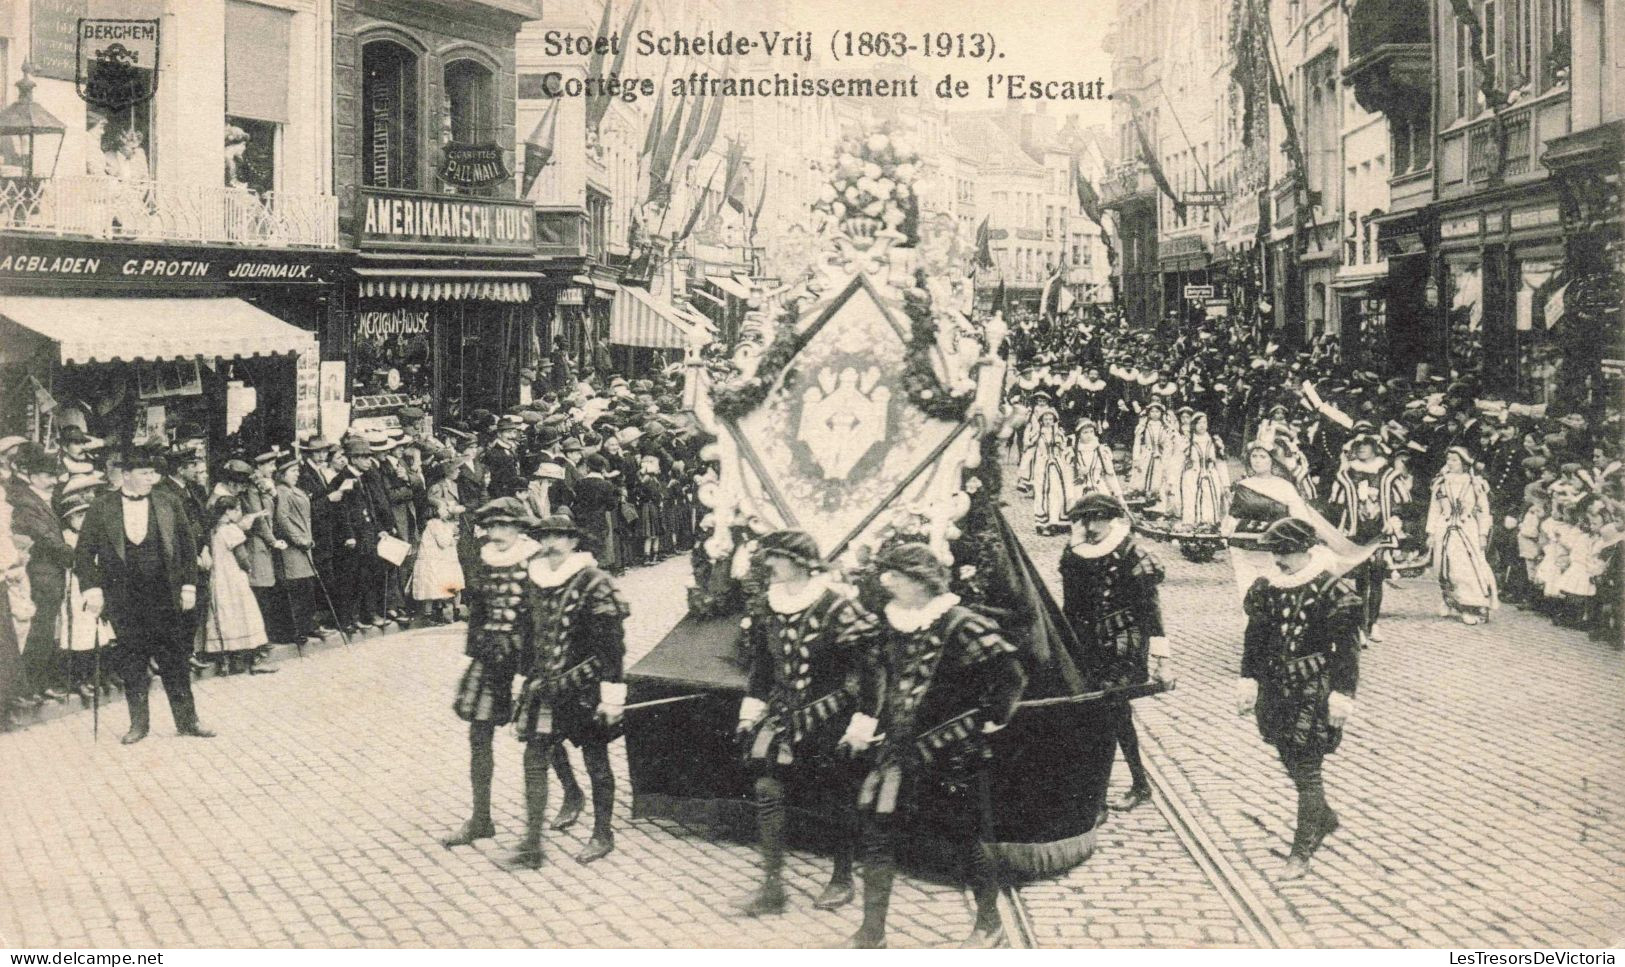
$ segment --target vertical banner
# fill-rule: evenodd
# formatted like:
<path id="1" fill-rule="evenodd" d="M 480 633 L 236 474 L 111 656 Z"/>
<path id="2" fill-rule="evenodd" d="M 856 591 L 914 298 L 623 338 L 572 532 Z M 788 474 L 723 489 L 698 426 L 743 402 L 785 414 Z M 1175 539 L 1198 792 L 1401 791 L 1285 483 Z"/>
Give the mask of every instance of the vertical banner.
<path id="1" fill-rule="evenodd" d="M 313 343 L 308 349 L 298 355 L 296 365 L 296 439 L 303 440 L 318 435 L 320 419 L 320 363 L 318 347 Z"/>

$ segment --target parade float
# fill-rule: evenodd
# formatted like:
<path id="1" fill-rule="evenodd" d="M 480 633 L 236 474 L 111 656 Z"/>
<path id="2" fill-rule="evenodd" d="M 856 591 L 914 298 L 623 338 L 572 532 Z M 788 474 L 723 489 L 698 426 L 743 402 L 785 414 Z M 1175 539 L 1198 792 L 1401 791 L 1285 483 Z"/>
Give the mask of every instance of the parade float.
<path id="1" fill-rule="evenodd" d="M 1002 513 L 997 448 L 1005 365 L 1000 351 L 1005 334 L 1002 318 L 971 320 L 971 283 L 951 219 L 921 223 L 913 195 L 921 161 L 905 136 L 888 129 L 844 140 L 809 220 L 778 241 L 782 287 L 749 322 L 729 357 L 691 369 L 690 399 L 699 422 L 714 439 L 703 453 L 708 466 L 699 491 L 705 538 L 694 554 L 687 613 L 670 634 L 628 672 L 629 702 L 648 716 L 627 736 L 635 817 L 676 819 L 716 835 L 753 836 L 755 819 L 735 730 L 746 673 L 740 626 L 750 597 L 766 591 L 752 564 L 755 539 L 784 527 L 812 534 L 835 573 L 876 608 L 868 561 L 891 541 L 923 541 L 948 565 L 964 603 L 995 618 L 1023 653 L 1030 679 L 1025 702 L 1009 727 L 996 735 L 992 768 L 996 854 L 1014 876 L 1054 875 L 1090 856 L 1114 757 L 1111 704 L 1171 687 L 1158 680 L 1109 691 L 1096 687 L 1075 637 Z M 829 817 L 802 814 L 797 825 L 813 844 Z"/>

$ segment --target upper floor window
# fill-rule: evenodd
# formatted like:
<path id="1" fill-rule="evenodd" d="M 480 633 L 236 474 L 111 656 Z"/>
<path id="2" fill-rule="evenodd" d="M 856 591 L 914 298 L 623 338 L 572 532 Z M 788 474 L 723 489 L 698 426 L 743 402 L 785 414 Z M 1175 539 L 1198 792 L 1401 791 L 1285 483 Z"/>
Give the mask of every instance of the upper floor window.
<path id="1" fill-rule="evenodd" d="M 228 186 L 264 194 L 277 190 L 280 173 L 280 157 L 284 130 L 289 121 L 290 42 L 292 13 L 256 4 L 229 0 L 225 10 L 225 136 L 224 183 Z"/>
<path id="2" fill-rule="evenodd" d="M 376 187 L 417 188 L 419 184 L 418 56 L 405 47 L 392 41 L 377 40 L 363 46 L 362 133 L 363 184 Z"/>
<path id="3" fill-rule="evenodd" d="M 494 84 L 491 70 L 474 60 L 462 59 L 448 64 L 444 70 L 443 103 L 443 130 L 444 140 L 467 144 L 496 141 Z"/>

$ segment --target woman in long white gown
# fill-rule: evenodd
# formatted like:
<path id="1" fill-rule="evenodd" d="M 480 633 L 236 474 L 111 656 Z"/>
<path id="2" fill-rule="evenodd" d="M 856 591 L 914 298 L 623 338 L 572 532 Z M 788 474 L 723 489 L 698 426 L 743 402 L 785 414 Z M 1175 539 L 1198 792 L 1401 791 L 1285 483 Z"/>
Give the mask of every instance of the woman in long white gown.
<path id="1" fill-rule="evenodd" d="M 1471 455 L 1462 447 L 1451 447 L 1446 455 L 1444 468 L 1434 482 L 1427 526 L 1432 555 L 1446 610 L 1466 624 L 1478 624 L 1488 619 L 1488 612 L 1498 607 L 1498 589 L 1485 552 L 1493 523 L 1486 482 L 1474 472 Z"/>
<path id="2" fill-rule="evenodd" d="M 1170 429 L 1165 421 L 1166 407 L 1162 402 L 1153 400 L 1147 405 L 1136 426 L 1133 439 L 1130 488 L 1144 494 L 1153 510 L 1160 506 L 1165 482 L 1168 472 L 1166 451 Z"/>
<path id="3" fill-rule="evenodd" d="M 1104 492 L 1120 503 L 1124 503 L 1123 489 L 1115 468 L 1112 451 L 1099 437 L 1097 424 L 1091 419 L 1079 420 L 1072 447 L 1072 459 L 1074 491 L 1078 497 L 1091 492 Z"/>
<path id="4" fill-rule="evenodd" d="M 1197 527 L 1216 527 L 1227 512 L 1230 484 L 1222 443 L 1209 432 L 1207 414 L 1198 413 L 1193 416 L 1185 449 L 1180 487 L 1181 518 L 1184 523 Z"/>
<path id="5" fill-rule="evenodd" d="M 1033 483 L 1034 513 L 1038 534 L 1056 533 L 1069 529 L 1066 513 L 1069 506 L 1070 450 L 1065 433 L 1060 429 L 1058 414 L 1051 408 L 1044 406 L 1035 411 L 1035 422 L 1038 426 L 1034 460 Z"/>

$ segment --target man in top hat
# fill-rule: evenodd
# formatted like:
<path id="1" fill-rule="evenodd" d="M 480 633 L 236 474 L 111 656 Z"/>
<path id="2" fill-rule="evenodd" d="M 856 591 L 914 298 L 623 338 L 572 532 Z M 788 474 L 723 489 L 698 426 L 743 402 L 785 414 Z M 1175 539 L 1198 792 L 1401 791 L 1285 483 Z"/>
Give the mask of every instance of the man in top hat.
<path id="1" fill-rule="evenodd" d="M 514 715 L 518 736 L 526 745 L 524 763 L 527 815 L 526 833 L 514 860 L 520 865 L 535 867 L 542 863 L 541 837 L 548 799 L 547 772 L 561 742 L 567 741 L 581 749 L 590 782 L 594 819 L 591 838 L 575 859 L 584 865 L 596 861 L 614 850 L 613 815 L 616 788 L 607 746 L 620 735 L 626 688 L 623 679 L 624 621 L 630 610 L 610 577 L 580 545 L 582 534 L 568 514 L 554 514 L 531 527 L 541 551 L 528 563 L 525 595 L 532 631 L 532 656 Z"/>
<path id="2" fill-rule="evenodd" d="M 120 646 L 113 652 L 125 688 L 131 727 L 121 741 L 128 745 L 144 739 L 149 729 L 149 663 L 156 663 L 179 735 L 212 738 L 213 734 L 199 724 L 187 660 L 191 651 L 190 622 L 182 619 L 197 607 L 197 541 L 184 513 L 169 500 L 151 498 L 152 490 L 161 473 L 165 457 L 157 447 L 137 447 L 126 455 L 120 489 L 100 496 L 89 510 L 76 547 L 75 569 L 89 614 L 106 614 Z"/>
<path id="3" fill-rule="evenodd" d="M 960 605 L 958 597 L 948 592 L 948 569 L 924 543 L 902 543 L 881 552 L 874 561 L 879 583 L 891 601 L 885 606 L 881 663 L 885 692 L 873 737 L 878 744 L 873 767 L 860 788 L 858 803 L 863 820 L 863 924 L 851 940 L 852 947 L 884 947 L 887 914 L 895 866 L 895 838 L 915 825 L 923 808 L 942 818 L 974 895 L 977 922 L 965 946 L 988 947 L 1007 944 L 997 911 L 998 879 L 985 843 L 992 829 L 986 767 L 989 734 L 1008 724 L 1027 681 L 1016 651 L 990 620 Z M 845 739 L 855 750 L 866 746 L 865 737 L 856 728 Z"/>
<path id="4" fill-rule="evenodd" d="M 26 571 L 35 612 L 22 651 L 22 673 L 28 694 L 55 701 L 65 700 L 58 650 L 57 623 L 66 589 L 67 571 L 74 563 L 74 550 L 64 541 L 64 525 L 53 504 L 62 470 L 59 460 L 35 443 L 22 444 L 13 459 L 14 474 L 6 493 L 12 508 L 11 527 L 14 542 L 25 537 L 29 545 Z"/>
<path id="5" fill-rule="evenodd" d="M 346 439 L 337 467 L 339 474 L 330 484 L 328 500 L 335 498 L 334 531 L 336 550 L 333 572 L 336 580 L 330 588 L 338 614 L 334 616 L 346 633 L 353 633 L 363 624 L 381 626 L 384 621 L 384 575 L 376 551 L 379 535 L 385 531 L 384 518 L 364 482 L 364 475 L 371 466 L 373 448 L 364 440 L 352 437 Z"/>
<path id="6" fill-rule="evenodd" d="M 526 482 L 520 470 L 517 446 L 526 426 L 522 419 L 512 415 L 502 417 L 498 423 L 495 438 L 485 452 L 483 462 L 488 475 L 487 491 L 493 499 L 518 495 L 526 489 Z"/>
<path id="7" fill-rule="evenodd" d="M 836 846 L 833 876 L 813 904 L 820 909 L 834 909 L 851 901 L 857 838 L 855 803 L 860 774 L 841 730 L 872 739 L 879 711 L 878 622 L 851 594 L 831 583 L 814 538 L 799 530 L 781 530 L 762 536 L 757 549 L 770 578 L 765 600 L 753 604 L 742 624 L 749 654 L 749 679 L 739 713 L 738 730 L 754 782 L 763 882 L 742 909 L 750 917 L 782 912 L 786 899 L 782 880 L 786 796 L 801 806 L 836 815 L 844 839 Z"/>
<path id="8" fill-rule="evenodd" d="M 1068 511 L 1073 533 L 1060 562 L 1063 613 L 1089 655 L 1093 686 L 1111 688 L 1143 683 L 1150 677 L 1149 661 L 1156 660 L 1158 678 L 1171 651 L 1164 632 L 1158 587 L 1165 574 L 1159 563 L 1136 544 L 1123 505 L 1107 493 L 1093 492 L 1076 501 Z M 1132 778 L 1131 788 L 1111 806 L 1125 812 L 1150 799 L 1150 783 L 1141 758 L 1130 704 L 1124 701 L 1117 707 L 1116 736 Z"/>
<path id="9" fill-rule="evenodd" d="M 1290 516 L 1275 523 L 1260 536 L 1258 547 L 1274 555 L 1277 570 L 1257 579 L 1243 602 L 1247 619 L 1237 696 L 1238 713 L 1255 712 L 1260 735 L 1275 748 L 1298 794 L 1297 822 L 1291 852 L 1279 879 L 1290 880 L 1306 876 L 1313 853 L 1340 822 L 1326 801 L 1322 777 L 1323 759 L 1340 745 L 1343 726 L 1354 710 L 1363 609 L 1355 589 L 1337 574 L 1336 558 L 1306 522 Z"/>

